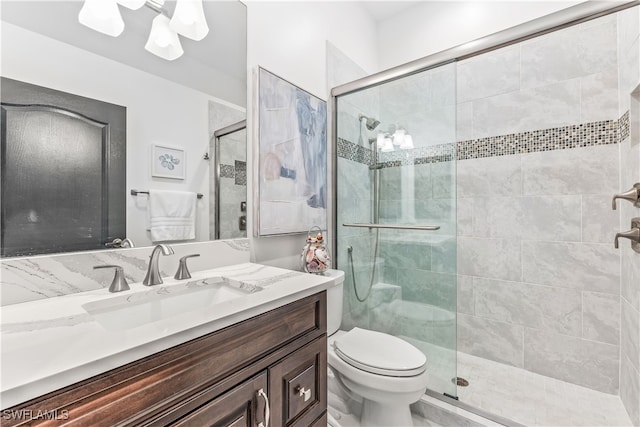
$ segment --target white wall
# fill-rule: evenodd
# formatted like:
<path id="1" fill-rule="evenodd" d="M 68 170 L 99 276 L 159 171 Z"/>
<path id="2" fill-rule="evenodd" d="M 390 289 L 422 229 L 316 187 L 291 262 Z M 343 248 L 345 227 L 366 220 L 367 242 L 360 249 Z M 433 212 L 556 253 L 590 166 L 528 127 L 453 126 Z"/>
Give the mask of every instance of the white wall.
<path id="1" fill-rule="evenodd" d="M 532 20 L 582 2 L 583 1 L 426 1 L 379 22 L 377 39 L 380 70 L 387 69 L 485 36 Z"/>
<path id="2" fill-rule="evenodd" d="M 323 99 L 328 100 L 326 61 L 326 44 L 327 40 L 346 54 L 367 71 L 372 72 L 378 68 L 375 43 L 376 29 L 373 19 L 355 2 L 272 2 L 248 1 L 248 62 L 250 81 L 248 105 L 252 105 L 253 81 L 252 73 L 260 66 Z M 252 238 L 252 261 L 295 269 L 300 269 L 299 258 L 306 234 L 278 237 Z M 249 150 L 248 163 L 248 182 L 249 200 L 253 202 L 253 177 L 257 172 L 253 164 L 253 150 Z M 253 111 L 248 111 L 248 134 L 254 146 L 257 142 L 253 136 Z M 253 232 L 253 217 L 249 215 L 249 237 Z M 331 189 L 327 197 L 334 197 Z"/>
<path id="3" fill-rule="evenodd" d="M 2 21 L 2 76 L 120 105 L 127 107 L 127 189 L 165 189 L 191 191 L 209 195 L 209 164 L 201 158 L 208 149 L 208 107 L 211 96 L 150 74 L 10 24 Z M 150 146 L 154 143 L 184 147 L 187 153 L 187 175 L 185 181 L 150 177 Z M 127 196 L 127 224 L 128 236 L 139 246 L 151 245 L 146 228 L 146 196 Z M 197 202 L 197 240 L 208 240 L 209 205 L 207 200 Z"/>

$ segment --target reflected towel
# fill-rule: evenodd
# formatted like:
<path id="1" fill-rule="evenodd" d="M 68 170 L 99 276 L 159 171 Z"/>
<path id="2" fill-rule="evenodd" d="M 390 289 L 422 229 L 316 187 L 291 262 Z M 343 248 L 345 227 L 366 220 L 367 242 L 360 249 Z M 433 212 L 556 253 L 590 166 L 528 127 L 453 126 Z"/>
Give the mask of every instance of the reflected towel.
<path id="1" fill-rule="evenodd" d="M 148 208 L 149 227 L 152 242 L 187 240 L 195 239 L 196 193 L 192 192 L 156 190 L 150 190 Z"/>

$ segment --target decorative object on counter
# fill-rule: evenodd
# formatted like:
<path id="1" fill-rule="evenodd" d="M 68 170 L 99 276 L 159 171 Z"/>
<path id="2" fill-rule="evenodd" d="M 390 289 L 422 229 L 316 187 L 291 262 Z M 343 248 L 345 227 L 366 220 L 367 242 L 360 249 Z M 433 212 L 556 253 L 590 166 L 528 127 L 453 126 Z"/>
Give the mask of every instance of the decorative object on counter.
<path id="1" fill-rule="evenodd" d="M 196 215 L 196 193 L 180 191 L 150 190 L 148 205 L 148 214 L 150 235 L 152 242 L 192 240 L 195 239 Z"/>
<path id="2" fill-rule="evenodd" d="M 153 144 L 151 158 L 152 160 L 151 175 L 155 177 L 159 177 L 184 180 L 186 171 L 186 154 L 184 149 L 177 147 L 173 147 L 157 144 Z"/>
<path id="3" fill-rule="evenodd" d="M 328 250 L 325 245 L 323 235 L 319 226 L 314 226 L 309 229 L 305 245 L 302 252 L 301 261 L 305 272 L 316 274 L 320 274 L 331 268 L 331 263 Z M 312 236 L 312 230 L 318 229 L 318 233 L 314 236 Z"/>
<path id="4" fill-rule="evenodd" d="M 298 233 L 302 233 L 315 224 L 326 225 L 326 161 L 326 124 L 327 114 L 326 102 L 262 68 L 257 71 L 258 97 L 258 124 L 257 128 L 258 148 L 257 165 L 258 173 L 255 215 L 256 221 L 255 233 L 259 236 Z"/>

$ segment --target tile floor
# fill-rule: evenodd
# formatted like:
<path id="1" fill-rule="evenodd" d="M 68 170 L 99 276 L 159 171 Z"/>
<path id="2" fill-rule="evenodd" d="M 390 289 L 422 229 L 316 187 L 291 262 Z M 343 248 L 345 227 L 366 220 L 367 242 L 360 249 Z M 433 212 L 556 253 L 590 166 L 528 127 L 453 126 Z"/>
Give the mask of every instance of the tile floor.
<path id="1" fill-rule="evenodd" d="M 460 401 L 480 409 L 528 426 L 631 426 L 632 424 L 618 396 L 604 393 L 520 369 L 459 352 L 458 357 L 458 376 L 469 380 L 469 387 L 457 387 Z"/>

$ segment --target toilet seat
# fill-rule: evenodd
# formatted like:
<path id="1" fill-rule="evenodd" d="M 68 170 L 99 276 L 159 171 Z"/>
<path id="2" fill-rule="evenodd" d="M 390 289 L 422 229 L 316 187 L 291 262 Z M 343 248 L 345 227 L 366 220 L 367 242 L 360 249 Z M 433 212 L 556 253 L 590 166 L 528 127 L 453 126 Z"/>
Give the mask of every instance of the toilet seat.
<path id="1" fill-rule="evenodd" d="M 402 339 L 383 333 L 359 328 L 355 328 L 337 338 L 334 342 L 335 353 L 343 360 L 354 367 L 373 374 L 396 377 L 411 377 L 423 373 L 426 369 L 426 356 L 412 345 Z"/>

